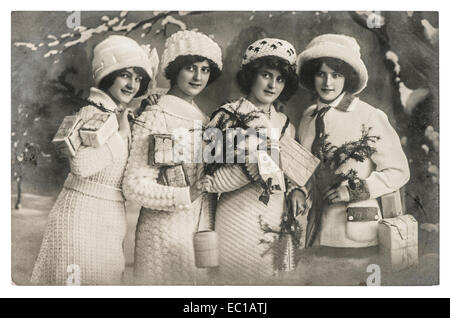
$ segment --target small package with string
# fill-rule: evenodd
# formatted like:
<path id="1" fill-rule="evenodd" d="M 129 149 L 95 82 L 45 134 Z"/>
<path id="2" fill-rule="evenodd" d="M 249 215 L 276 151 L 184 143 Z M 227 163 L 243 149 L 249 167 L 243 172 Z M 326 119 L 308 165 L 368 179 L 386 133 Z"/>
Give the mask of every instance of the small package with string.
<path id="1" fill-rule="evenodd" d="M 384 219 L 379 222 L 378 227 L 379 250 L 383 261 L 392 271 L 399 271 L 414 265 L 418 263 L 418 223 L 412 215 L 405 214 L 394 218 Z"/>
<path id="2" fill-rule="evenodd" d="M 403 188 L 388 194 L 381 196 L 381 202 L 383 218 L 393 218 L 404 214 L 405 208 L 404 204 L 405 201 L 403 196 L 404 194 L 404 190 Z"/>
<path id="3" fill-rule="evenodd" d="M 114 113 L 96 113 L 81 127 L 80 132 L 80 136 L 84 145 L 98 148 L 105 144 L 108 139 L 116 132 L 117 132 L 119 127 L 118 124 L 117 119 Z"/>
<path id="4" fill-rule="evenodd" d="M 75 115 L 70 116 L 66 116 L 60 126 L 52 141 L 52 142 L 56 147 L 57 152 L 63 157 L 67 157 L 68 158 L 74 156 L 81 145 L 82 141 L 79 133 L 79 129 L 81 128 L 84 123 L 80 116 Z"/>
<path id="5" fill-rule="evenodd" d="M 161 170 L 164 182 L 165 185 L 176 187 L 186 187 L 195 184 L 199 176 L 200 171 L 199 170 L 199 164 L 191 163 L 182 163 L 177 165 L 165 167 Z"/>
<path id="6" fill-rule="evenodd" d="M 308 181 L 320 163 L 320 159 L 317 158 L 304 147 L 292 138 L 286 135 L 284 135 L 280 140 L 280 168 L 287 176 L 299 186 L 305 186 Z"/>
<path id="7" fill-rule="evenodd" d="M 148 164 L 152 166 L 171 166 L 175 164 L 174 159 L 173 151 L 174 147 L 174 140 L 172 134 L 153 134 L 149 136 L 149 143 Z"/>

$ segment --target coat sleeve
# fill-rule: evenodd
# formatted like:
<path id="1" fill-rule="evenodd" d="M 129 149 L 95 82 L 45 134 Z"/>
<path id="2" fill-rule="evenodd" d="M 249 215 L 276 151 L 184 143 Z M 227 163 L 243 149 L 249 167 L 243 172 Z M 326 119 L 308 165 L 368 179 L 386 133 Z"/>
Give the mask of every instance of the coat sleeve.
<path id="1" fill-rule="evenodd" d="M 230 164 L 228 165 L 222 165 L 216 170 L 212 176 L 208 177 L 210 185 L 206 190 L 209 192 L 214 193 L 231 192 L 239 189 L 243 187 L 251 182 L 247 175 L 244 172 L 242 167 L 236 164 Z"/>
<path id="2" fill-rule="evenodd" d="M 410 177 L 410 173 L 407 159 L 403 151 L 399 137 L 394 129 L 390 124 L 388 119 L 385 113 L 377 109 L 369 119 L 369 127 L 372 127 L 370 134 L 380 137 L 375 146 L 376 152 L 370 157 L 376 166 L 376 169 L 364 181 L 371 198 L 376 198 L 386 194 L 397 190 L 407 183 Z"/>
<path id="3" fill-rule="evenodd" d="M 138 119 L 145 123 L 144 127 L 135 125 L 132 134 L 132 142 L 130 154 L 124 176 L 123 185 L 123 192 L 126 198 L 136 202 L 146 208 L 157 210 L 169 211 L 186 210 L 191 206 L 189 187 L 175 187 L 162 185 L 157 183 L 160 171 L 159 167 L 148 165 L 149 138 L 150 134 L 161 133 L 169 133 L 166 129 L 164 114 L 156 106 L 149 110 L 144 111 Z"/>
<path id="4" fill-rule="evenodd" d="M 82 177 L 88 177 L 95 174 L 114 163 L 116 160 L 123 159 L 123 156 L 127 156 L 127 141 L 123 140 L 117 130 L 105 143 L 105 144 L 97 148 L 89 146 L 81 145 L 74 157 L 70 158 L 70 164 L 71 172 Z M 78 114 L 85 122 L 91 118 L 96 113 L 101 112 L 92 106 L 87 106 L 82 108 Z"/>

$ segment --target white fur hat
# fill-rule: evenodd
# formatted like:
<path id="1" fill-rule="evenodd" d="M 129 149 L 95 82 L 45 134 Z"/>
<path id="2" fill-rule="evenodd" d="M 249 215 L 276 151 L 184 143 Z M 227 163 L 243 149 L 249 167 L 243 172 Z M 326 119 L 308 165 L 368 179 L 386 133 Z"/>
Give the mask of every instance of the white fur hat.
<path id="1" fill-rule="evenodd" d="M 292 65 L 295 65 L 296 61 L 296 53 L 295 49 L 292 44 L 284 40 L 273 38 L 266 38 L 255 41 L 251 44 L 246 50 L 240 65 L 244 65 L 258 58 L 265 56 L 276 56 L 286 60 Z"/>
<path id="2" fill-rule="evenodd" d="M 300 83 L 302 83 L 302 74 L 301 76 L 302 66 L 308 61 L 319 58 L 328 57 L 340 59 L 350 65 L 355 71 L 358 74 L 359 80 L 358 86 L 353 94 L 358 94 L 366 87 L 368 79 L 368 73 L 365 65 L 361 58 L 360 51 L 360 47 L 355 39 L 349 36 L 338 34 L 325 34 L 316 37 L 311 41 L 303 52 L 298 56 L 297 63 L 297 71 L 300 77 Z"/>
<path id="3" fill-rule="evenodd" d="M 118 35 L 112 35 L 95 46 L 93 53 L 92 67 L 93 71 L 93 76 L 96 86 L 98 86 L 102 79 L 113 72 L 123 68 L 136 67 L 140 67 L 145 70 L 150 78 L 151 80 L 155 77 L 159 61 L 156 49 L 154 49 L 149 53 L 149 46 L 141 46 L 135 41 L 129 37 Z"/>
<path id="4" fill-rule="evenodd" d="M 187 55 L 198 55 L 209 59 L 216 63 L 219 69 L 222 70 L 222 54 L 221 49 L 218 44 L 205 34 L 199 32 L 188 30 L 182 30 L 171 35 L 165 42 L 165 49 L 161 58 L 161 69 L 164 73 L 169 63 L 175 60 L 177 57 Z"/>

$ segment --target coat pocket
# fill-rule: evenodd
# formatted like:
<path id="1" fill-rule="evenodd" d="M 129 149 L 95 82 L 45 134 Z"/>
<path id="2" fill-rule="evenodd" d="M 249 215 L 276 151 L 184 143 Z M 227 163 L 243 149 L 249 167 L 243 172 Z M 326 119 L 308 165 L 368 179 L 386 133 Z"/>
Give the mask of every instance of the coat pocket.
<path id="1" fill-rule="evenodd" d="M 349 239 L 358 242 L 371 242 L 377 240 L 377 235 L 378 221 L 380 217 L 379 213 L 379 209 L 376 207 L 348 207 L 347 211 L 346 234 Z"/>

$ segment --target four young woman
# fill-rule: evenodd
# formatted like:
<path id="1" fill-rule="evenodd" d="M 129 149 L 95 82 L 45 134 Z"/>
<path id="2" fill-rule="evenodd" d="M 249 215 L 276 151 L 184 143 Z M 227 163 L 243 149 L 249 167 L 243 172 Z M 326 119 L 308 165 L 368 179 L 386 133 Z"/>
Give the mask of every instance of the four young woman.
<path id="1" fill-rule="evenodd" d="M 120 130 L 101 148 L 82 147 L 71 161 L 72 170 L 50 215 L 41 250 L 33 272 L 32 282 L 43 284 L 64 284 L 67 276 L 67 265 L 76 264 L 81 268 L 83 284 L 118 284 L 124 268 L 122 245 L 125 232 L 125 218 L 121 185 L 125 197 L 142 205 L 136 231 L 135 260 L 135 284 L 193 284 L 206 282 L 206 270 L 196 268 L 194 259 L 193 234 L 199 227 L 205 214 L 212 214 L 204 205 L 208 193 L 220 193 L 214 217 L 219 240 L 219 268 L 215 273 L 221 282 L 259 283 L 276 274 L 285 251 L 276 244 L 276 238 L 262 228 L 279 228 L 282 217 L 287 213 L 307 215 L 306 245 L 359 248 L 377 245 L 376 224 L 381 215 L 376 198 L 399 188 L 409 180 L 409 168 L 397 135 L 384 113 L 355 97 L 366 86 L 368 75 L 360 56 L 358 43 L 352 38 L 342 35 L 328 34 L 316 37 L 297 58 L 294 47 L 287 41 L 271 38 L 256 40 L 244 52 L 237 80 L 244 97 L 220 107 L 209 119 L 194 102 L 194 98 L 220 75 L 222 68 L 221 48 L 206 35 L 193 31 L 179 31 L 167 39 L 160 66 L 171 85 L 168 93 L 144 111 L 133 128 L 131 147 L 124 178 L 121 184 L 128 154 L 127 140 L 130 133 L 126 109 L 118 117 Z M 276 144 L 283 134 L 295 138 L 295 129 L 284 114 L 275 107 L 277 101 L 287 101 L 296 91 L 299 80 L 301 84 L 316 94 L 317 102 L 306 110 L 297 131 L 298 141 L 321 160 L 321 165 L 307 187 L 298 187 L 289 180 L 275 188 L 263 181 L 257 164 L 246 159 L 245 163 L 221 164 L 212 170 L 202 162 L 194 163 L 196 147 L 193 136 L 199 129 L 237 127 L 245 121 L 245 128 L 269 129 L 269 144 Z M 92 88 L 90 100 L 114 111 L 126 106 L 132 98 L 143 94 L 153 74 L 137 43 L 125 37 L 112 36 L 95 47 L 93 61 L 94 77 L 99 88 Z M 176 146 L 183 159 L 170 166 L 155 163 L 151 140 L 157 136 L 169 138 Z M 83 118 L 91 118 L 99 109 L 88 105 L 79 112 Z M 172 179 L 175 169 L 185 174 L 182 181 Z M 354 155 L 356 148 L 363 157 Z"/>

